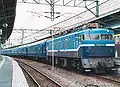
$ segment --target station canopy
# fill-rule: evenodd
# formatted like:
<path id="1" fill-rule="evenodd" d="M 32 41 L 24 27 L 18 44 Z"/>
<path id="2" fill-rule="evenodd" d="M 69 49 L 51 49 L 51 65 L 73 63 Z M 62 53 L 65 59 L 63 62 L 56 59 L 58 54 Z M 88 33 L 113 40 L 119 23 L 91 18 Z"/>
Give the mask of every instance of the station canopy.
<path id="1" fill-rule="evenodd" d="M 95 23 L 99 23 L 105 27 L 110 27 L 108 26 L 115 28 L 113 29 L 118 31 L 117 32 L 120 30 L 118 26 L 117 30 L 115 27 L 119 25 L 120 23 L 120 19 L 119 21 L 120 15 L 119 17 L 120 11 L 120 4 L 119 6 L 120 0 L 57 0 L 53 0 L 56 1 L 56 2 L 54 10 L 55 15 L 54 13 L 55 20 L 53 21 L 50 20 L 51 10 L 50 5 L 45 1 L 53 1 L 51 0 L 17 0 L 16 15 L 15 21 L 14 28 L 10 37 L 9 36 L 11 32 L 10 30 L 13 28 L 9 28 L 8 32 L 7 33 L 9 32 L 9 34 L 5 34 L 9 38 L 4 45 L 4 47 L 11 47 L 19 45 L 27 44 L 33 42 L 43 40 L 44 38 L 51 37 L 50 30 L 55 30 L 54 35 L 63 33 L 68 31 L 72 29 L 74 30 L 79 29 L 78 26 L 84 25 L 84 24 L 92 22 Z M 60 2 L 62 1 L 66 1 L 65 2 L 67 6 L 62 6 L 60 5 L 64 4 Z M 97 10 L 96 1 L 99 1 L 98 9 Z M 98 12 L 99 16 L 96 17 L 96 13 Z M 113 24 L 117 24 L 116 26 L 112 26 L 110 25 L 115 25 Z M 10 18 L 13 18 L 14 20 L 14 16 Z M 6 22 L 3 22 L 5 23 L 4 25 L 6 25 Z M 58 6 L 56 5 L 59 4 L 60 6 Z M 69 6 L 73 5 L 70 8 Z M 7 23 L 9 27 L 10 27 L 8 23 Z M 85 1 L 86 1 L 86 5 L 85 2 Z M 39 4 L 42 3 L 44 4 Z M 74 7 L 75 5 L 75 8 L 72 7 Z M 82 7 L 84 8 L 79 8 Z M 11 11 L 12 13 L 12 8 Z M 2 25 L 3 28 L 3 24 Z M 74 1 L 76 2 L 73 2 Z"/>
<path id="2" fill-rule="evenodd" d="M 16 8 L 16 1 L 18 0 L 0 0 L 0 33 L 1 43 L 5 43 L 5 40 L 7 40 L 11 34 L 13 27 L 15 18 Z"/>

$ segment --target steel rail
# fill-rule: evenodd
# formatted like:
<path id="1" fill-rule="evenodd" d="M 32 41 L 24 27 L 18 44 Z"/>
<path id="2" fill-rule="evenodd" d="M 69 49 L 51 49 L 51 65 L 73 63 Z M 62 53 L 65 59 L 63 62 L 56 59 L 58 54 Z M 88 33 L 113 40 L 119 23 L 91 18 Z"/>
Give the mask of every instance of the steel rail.
<path id="1" fill-rule="evenodd" d="M 24 64 L 25 65 L 31 68 L 42 75 L 47 78 L 51 81 L 57 85 L 59 86 L 57 87 L 63 87 L 63 86 L 54 80 L 53 79 L 42 72 L 34 67 L 31 66 L 19 60 L 14 59 L 17 61 Z"/>
<path id="2" fill-rule="evenodd" d="M 38 87 L 41 87 L 37 81 L 35 79 L 30 73 L 30 72 L 21 65 L 19 63 L 19 65 L 30 77 L 35 83 Z"/>
<path id="3" fill-rule="evenodd" d="M 104 77 L 106 76 L 93 75 L 93 76 L 97 78 L 106 80 L 112 82 L 116 83 L 120 85 L 120 81 L 115 80 L 108 78 Z"/>

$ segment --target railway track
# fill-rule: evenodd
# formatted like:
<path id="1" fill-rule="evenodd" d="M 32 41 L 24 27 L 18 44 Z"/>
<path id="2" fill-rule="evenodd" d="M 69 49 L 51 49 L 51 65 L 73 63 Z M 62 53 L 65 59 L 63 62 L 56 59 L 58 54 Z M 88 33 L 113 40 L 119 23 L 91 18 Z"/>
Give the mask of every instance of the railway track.
<path id="1" fill-rule="evenodd" d="M 29 73 L 30 72 L 26 71 L 23 67 L 22 70 L 23 68 L 23 72 L 26 78 L 27 82 L 29 86 L 30 87 L 39 87 L 39 83 L 38 85 L 35 80 L 33 78 Z"/>
<path id="2" fill-rule="evenodd" d="M 56 71 L 51 70 L 51 68 L 50 67 L 43 64 L 38 63 L 36 62 L 25 60 L 26 61 L 22 60 L 16 59 L 14 60 L 23 62 L 22 64 L 24 63 L 36 68 L 38 70 L 39 70 L 44 73 L 44 72 L 48 74 L 47 75 L 53 78 L 55 78 L 53 79 L 62 85 L 60 86 L 56 86 L 59 87 L 120 87 L 119 80 L 120 82 L 120 78 L 117 76 L 118 77 L 114 77 L 110 75 L 109 76 L 111 77 L 107 77 L 108 75 L 107 76 L 103 75 L 105 76 L 101 75 L 103 76 L 92 74 L 92 73 L 76 74 L 62 70 L 59 71 L 59 69 L 54 70 Z M 49 86 L 40 86 L 43 87 L 57 87 L 55 86 L 51 86 L 47 85 Z M 117 80 L 115 83 L 114 79 L 115 80 Z M 56 73 L 53 72 L 57 71 L 56 72 Z M 114 80 L 112 81 L 111 79 L 112 79 Z M 37 76 L 39 76 L 38 74 Z M 33 87 L 32 85 L 31 87 Z M 65 74 L 62 74 L 63 73 Z M 107 78 L 109 79 L 106 79 Z"/>
<path id="3" fill-rule="evenodd" d="M 114 83 L 120 85 L 120 77 L 119 76 L 115 76 L 111 75 L 113 76 L 107 75 L 103 76 L 97 75 L 93 75 L 95 78 L 100 79 L 107 81 L 111 82 L 109 83 Z"/>
<path id="4" fill-rule="evenodd" d="M 28 72 L 26 73 L 30 76 L 37 86 L 35 87 L 62 87 L 62 86 L 51 78 L 46 75 L 40 71 L 36 69 L 33 67 L 29 66 L 29 65 L 17 60 L 18 63 L 22 69 L 26 72 Z"/>

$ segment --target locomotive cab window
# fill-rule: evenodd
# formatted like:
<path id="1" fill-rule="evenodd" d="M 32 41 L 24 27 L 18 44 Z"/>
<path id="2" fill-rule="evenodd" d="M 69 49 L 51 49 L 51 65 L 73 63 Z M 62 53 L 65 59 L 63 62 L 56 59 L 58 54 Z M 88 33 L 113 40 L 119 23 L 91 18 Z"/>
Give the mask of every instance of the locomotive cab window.
<path id="1" fill-rule="evenodd" d="M 98 34 L 85 34 L 84 37 L 85 40 L 99 40 L 100 39 L 100 35 Z"/>
<path id="2" fill-rule="evenodd" d="M 113 35 L 111 34 L 85 34 L 84 37 L 85 40 L 112 40 L 113 39 Z"/>
<path id="3" fill-rule="evenodd" d="M 100 39 L 100 35 L 98 34 L 91 34 L 89 35 L 91 40 L 99 40 Z"/>
<path id="4" fill-rule="evenodd" d="M 113 39 L 113 35 L 111 34 L 101 34 L 101 40 L 112 40 Z"/>

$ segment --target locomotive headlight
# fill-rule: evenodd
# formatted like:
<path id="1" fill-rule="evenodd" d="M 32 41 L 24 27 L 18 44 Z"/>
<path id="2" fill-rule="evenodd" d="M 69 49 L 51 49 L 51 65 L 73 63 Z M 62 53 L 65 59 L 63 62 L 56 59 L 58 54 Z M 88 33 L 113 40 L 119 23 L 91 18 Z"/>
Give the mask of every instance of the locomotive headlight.
<path id="1" fill-rule="evenodd" d="M 110 61 L 109 63 L 111 64 L 113 62 Z"/>
<path id="2" fill-rule="evenodd" d="M 92 62 L 89 62 L 90 65 L 92 65 Z"/>

